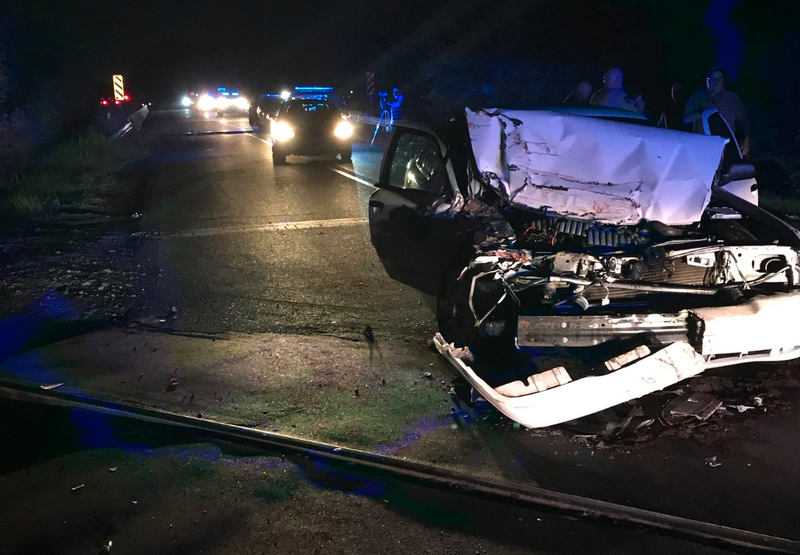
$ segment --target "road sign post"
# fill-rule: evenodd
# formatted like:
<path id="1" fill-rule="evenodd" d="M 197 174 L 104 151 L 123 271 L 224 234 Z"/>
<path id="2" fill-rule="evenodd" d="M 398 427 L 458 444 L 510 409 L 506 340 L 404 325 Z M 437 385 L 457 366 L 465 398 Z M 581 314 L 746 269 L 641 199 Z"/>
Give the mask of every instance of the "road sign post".
<path id="1" fill-rule="evenodd" d="M 375 82 L 375 76 L 374 72 L 366 72 L 366 84 L 367 94 L 370 100 L 370 107 L 373 108 L 374 106 L 374 97 L 376 93 Z"/>
<path id="2" fill-rule="evenodd" d="M 114 97 L 115 101 L 121 101 L 125 100 L 124 86 L 123 81 L 123 76 L 116 73 L 113 77 L 113 83 Z"/>

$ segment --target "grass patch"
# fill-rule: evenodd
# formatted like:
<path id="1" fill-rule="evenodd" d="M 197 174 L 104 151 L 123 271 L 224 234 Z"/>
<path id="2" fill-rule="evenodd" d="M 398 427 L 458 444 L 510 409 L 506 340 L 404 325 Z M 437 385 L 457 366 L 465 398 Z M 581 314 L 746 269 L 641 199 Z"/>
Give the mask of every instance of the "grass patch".
<path id="1" fill-rule="evenodd" d="M 800 198 L 782 197 L 762 193 L 759 198 L 759 205 L 763 208 L 771 212 L 784 215 L 800 215 Z"/>
<path id="2" fill-rule="evenodd" d="M 228 403 L 208 409 L 212 416 L 230 422 L 261 426 L 300 437 L 361 448 L 367 448 L 396 441 L 408 427 L 415 425 L 422 419 L 436 415 L 445 417 L 450 411 L 450 401 L 435 383 L 419 380 L 417 370 L 409 369 L 387 386 L 375 386 L 355 396 L 354 392 L 344 392 L 337 390 L 321 390 L 312 400 L 293 395 L 291 389 L 237 398 Z"/>
<path id="3" fill-rule="evenodd" d="M 97 131 L 91 131 L 74 139 L 58 145 L 25 173 L 0 187 L 0 211 L 4 216 L 14 218 L 26 218 L 57 208 L 87 201 L 112 188 L 116 183 L 114 174 L 130 163 L 144 156 L 144 149 L 131 141 L 112 141 Z"/>

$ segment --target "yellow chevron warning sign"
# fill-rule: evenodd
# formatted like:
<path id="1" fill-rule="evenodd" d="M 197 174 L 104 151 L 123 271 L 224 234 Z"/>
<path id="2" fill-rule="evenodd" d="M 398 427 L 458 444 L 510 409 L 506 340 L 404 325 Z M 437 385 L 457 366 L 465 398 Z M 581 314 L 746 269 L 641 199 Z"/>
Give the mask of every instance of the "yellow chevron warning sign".
<path id="1" fill-rule="evenodd" d="M 123 75 L 113 74 L 113 79 L 114 99 L 120 101 L 124 100 L 124 94 Z"/>

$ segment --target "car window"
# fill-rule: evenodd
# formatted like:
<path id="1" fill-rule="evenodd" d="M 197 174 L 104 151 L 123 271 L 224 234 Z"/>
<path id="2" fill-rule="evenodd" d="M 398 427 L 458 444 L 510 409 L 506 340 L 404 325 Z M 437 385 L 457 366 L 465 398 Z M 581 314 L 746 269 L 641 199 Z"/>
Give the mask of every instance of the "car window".
<path id="1" fill-rule="evenodd" d="M 317 101 L 309 101 L 305 102 L 298 102 L 292 103 L 288 111 L 293 114 L 310 113 L 328 112 L 329 108 L 328 103 Z"/>
<path id="2" fill-rule="evenodd" d="M 420 190 L 436 194 L 440 186 L 439 176 L 443 167 L 442 161 L 433 138 L 410 133 L 404 133 L 398 138 L 390 166 L 388 182 L 391 187 Z"/>

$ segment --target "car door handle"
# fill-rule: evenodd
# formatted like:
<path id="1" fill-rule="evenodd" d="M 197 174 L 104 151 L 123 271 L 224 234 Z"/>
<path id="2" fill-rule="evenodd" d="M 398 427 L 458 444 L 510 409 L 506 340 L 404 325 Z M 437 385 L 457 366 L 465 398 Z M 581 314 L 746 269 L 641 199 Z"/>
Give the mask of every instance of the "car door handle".
<path id="1" fill-rule="evenodd" d="M 374 209 L 375 212 L 380 212 L 382 211 L 384 207 L 384 203 L 379 201 L 371 200 L 370 200 L 368 204 L 370 208 Z"/>

